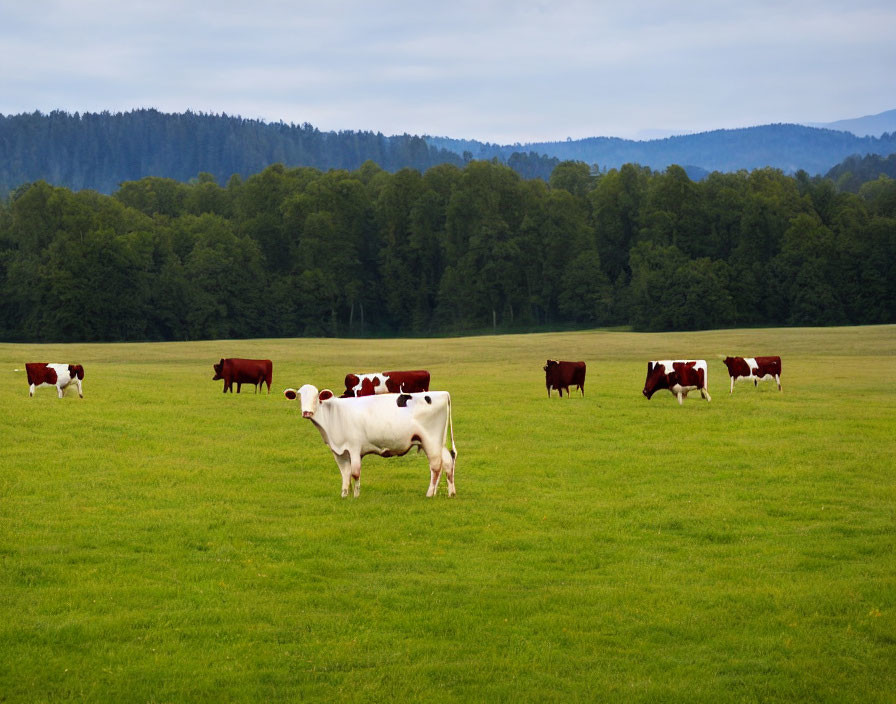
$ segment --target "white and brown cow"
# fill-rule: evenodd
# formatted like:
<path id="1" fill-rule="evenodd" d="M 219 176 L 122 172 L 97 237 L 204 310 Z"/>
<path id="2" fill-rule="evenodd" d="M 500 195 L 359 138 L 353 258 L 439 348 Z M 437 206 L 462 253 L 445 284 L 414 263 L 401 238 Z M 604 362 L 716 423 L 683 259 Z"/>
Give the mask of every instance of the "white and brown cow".
<path id="1" fill-rule="evenodd" d="M 303 417 L 311 420 L 332 452 L 342 476 L 342 496 L 347 497 L 353 482 L 354 496 L 359 496 L 361 461 L 366 454 L 377 454 L 384 457 L 401 456 L 416 446 L 426 454 L 431 472 L 431 481 L 427 493 L 429 497 L 436 495 L 441 474 L 445 472 L 449 496 L 456 496 L 454 475 L 457 453 L 454 437 L 450 395 L 444 391 L 433 391 L 409 394 L 387 394 L 338 399 L 328 388 L 321 391 L 311 385 L 305 385 L 298 389 L 285 389 L 286 398 L 300 400 Z M 451 451 L 444 446 L 450 428 Z"/>
<path id="2" fill-rule="evenodd" d="M 733 393 L 735 381 L 752 380 L 756 387 L 759 381 L 769 381 L 773 380 L 777 383 L 778 391 L 782 390 L 780 378 L 781 374 L 781 358 L 777 356 L 765 356 L 756 358 L 727 357 L 723 360 L 728 370 L 730 378 L 730 393 Z"/>
<path id="3" fill-rule="evenodd" d="M 647 362 L 647 375 L 644 388 L 642 392 L 649 400 L 656 391 L 666 389 L 676 396 L 680 405 L 689 392 L 699 389 L 702 397 L 708 401 L 712 401 L 707 388 L 707 365 L 705 360 L 661 360 Z"/>
<path id="4" fill-rule="evenodd" d="M 414 370 L 412 371 L 389 371 L 359 374 L 351 373 L 346 375 L 344 380 L 345 388 L 342 398 L 355 397 L 389 393 L 411 393 L 429 391 L 430 373 L 425 370 Z"/>
<path id="5" fill-rule="evenodd" d="M 63 398 L 65 390 L 72 384 L 76 385 L 79 397 L 83 398 L 82 383 L 84 376 L 83 365 L 77 364 L 42 363 L 25 363 L 28 384 L 30 385 L 29 394 L 32 398 L 36 388 L 47 386 L 56 386 L 58 398 Z"/>

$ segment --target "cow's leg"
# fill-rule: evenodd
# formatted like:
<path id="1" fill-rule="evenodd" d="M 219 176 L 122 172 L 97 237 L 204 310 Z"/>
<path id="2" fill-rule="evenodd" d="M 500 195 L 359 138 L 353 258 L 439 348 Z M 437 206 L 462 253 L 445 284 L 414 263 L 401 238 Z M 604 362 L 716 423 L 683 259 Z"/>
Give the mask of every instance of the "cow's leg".
<path id="1" fill-rule="evenodd" d="M 80 398 L 83 398 L 82 385 L 81 380 L 76 378 L 75 383 L 77 387 L 78 393 Z"/>
<path id="2" fill-rule="evenodd" d="M 449 497 L 456 496 L 456 490 L 454 480 L 456 458 L 447 448 L 443 448 L 442 453 L 442 466 L 445 471 Z"/>
<path id="3" fill-rule="evenodd" d="M 729 393 L 732 394 L 733 392 L 734 387 L 735 383 L 735 379 L 732 375 L 730 378 L 730 389 Z"/>
<path id="4" fill-rule="evenodd" d="M 350 474 L 351 480 L 354 484 L 353 491 L 355 498 L 359 497 L 360 491 L 361 457 L 354 457 L 351 459 L 350 466 L 351 471 Z"/>
<path id="5" fill-rule="evenodd" d="M 239 394 L 241 391 L 241 382 L 238 381 L 237 384 L 237 393 Z"/>
<path id="6" fill-rule="evenodd" d="M 780 380 L 780 376 L 777 374 L 776 373 L 775 378 L 779 392 L 780 390 L 781 392 L 782 388 Z"/>
<path id="7" fill-rule="evenodd" d="M 33 397 L 35 390 L 36 387 L 35 384 L 31 384 L 29 388 L 29 396 L 32 397 Z"/>
<path id="8" fill-rule="evenodd" d="M 683 400 L 686 395 L 686 393 L 680 390 L 676 393 L 679 405 L 683 405 Z"/>
<path id="9" fill-rule="evenodd" d="M 700 392 L 702 397 L 706 399 L 707 401 L 711 401 L 711 398 L 709 394 L 708 389 L 704 387 L 705 388 L 701 388 Z"/>
<path id="10" fill-rule="evenodd" d="M 341 474 L 342 482 L 342 490 L 341 497 L 346 498 L 349 494 L 351 471 L 351 459 L 349 451 L 346 451 L 340 455 L 340 454 L 333 453 Z"/>
<path id="11" fill-rule="evenodd" d="M 60 385 L 57 385 L 57 390 L 58 398 L 62 399 L 64 396 L 64 387 Z"/>
<path id="12" fill-rule="evenodd" d="M 427 455 L 431 473 L 431 481 L 426 496 L 431 497 L 436 496 L 439 482 L 443 466 L 443 452 L 439 451 L 431 453 L 427 450 Z"/>

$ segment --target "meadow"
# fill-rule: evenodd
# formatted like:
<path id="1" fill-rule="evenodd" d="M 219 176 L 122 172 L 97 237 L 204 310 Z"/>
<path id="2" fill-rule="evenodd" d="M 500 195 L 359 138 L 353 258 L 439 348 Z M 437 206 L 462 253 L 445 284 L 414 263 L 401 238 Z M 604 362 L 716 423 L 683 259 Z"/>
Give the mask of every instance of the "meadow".
<path id="1" fill-rule="evenodd" d="M 0 345 L 0 702 L 181 702 L 337 701 L 342 702 L 894 702 L 896 693 L 896 325 L 855 328 L 773 329 L 651 334 L 606 331 L 422 340 L 291 339 L 138 344 Z M 433 388 L 451 391 L 457 448 L 457 498 L 425 498 L 430 475 L 423 455 L 363 460 L 361 497 L 341 499 L 338 467 L 315 429 L 281 391 L 307 383 L 339 392 L 346 371 L 429 368 Z M 711 403 L 693 393 L 682 406 L 666 391 L 647 401 L 641 394 L 649 358 L 706 358 Z M 265 357 L 275 362 L 271 394 L 222 394 L 211 365 L 223 356 Z M 84 399 L 45 388 L 28 398 L 25 361 L 79 362 L 85 366 Z M 783 393 L 772 383 L 738 385 L 731 395 L 722 356 L 781 354 Z M 546 358 L 584 360 L 589 364 L 585 396 L 547 399 L 542 368 Z"/>

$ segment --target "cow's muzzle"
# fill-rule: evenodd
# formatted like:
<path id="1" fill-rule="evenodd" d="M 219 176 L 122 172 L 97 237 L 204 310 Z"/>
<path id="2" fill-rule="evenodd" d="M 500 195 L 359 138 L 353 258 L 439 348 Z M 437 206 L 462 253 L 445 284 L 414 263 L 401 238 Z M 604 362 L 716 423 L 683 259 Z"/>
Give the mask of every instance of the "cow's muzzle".
<path id="1" fill-rule="evenodd" d="M 310 411 L 303 411 L 302 413 L 302 417 L 305 418 L 312 418 L 314 412 Z"/>

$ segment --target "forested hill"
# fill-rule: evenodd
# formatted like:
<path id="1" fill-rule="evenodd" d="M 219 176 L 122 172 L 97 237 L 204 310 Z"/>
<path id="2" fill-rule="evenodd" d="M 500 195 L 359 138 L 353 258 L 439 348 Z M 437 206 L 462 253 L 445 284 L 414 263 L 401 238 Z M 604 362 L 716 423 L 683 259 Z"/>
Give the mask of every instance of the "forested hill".
<path id="1" fill-rule="evenodd" d="M 506 160 L 512 152 L 533 152 L 561 159 L 597 164 L 602 168 L 617 168 L 626 163 L 635 163 L 661 171 L 671 164 L 695 166 L 708 171 L 732 172 L 772 166 L 790 174 L 802 170 L 812 175 L 824 173 L 851 155 L 877 154 L 885 156 L 896 152 L 896 132 L 884 134 L 880 137 L 858 137 L 850 133 L 791 124 L 775 124 L 732 130 L 720 130 L 648 141 L 636 141 L 606 137 L 507 146 L 439 137 L 426 137 L 430 146 L 462 153 L 466 152 L 473 158 Z"/>
<path id="2" fill-rule="evenodd" d="M 408 166 L 422 171 L 440 163 L 462 164 L 461 156 L 428 145 L 422 138 L 408 135 L 389 137 L 370 132 L 323 132 L 310 125 L 287 125 L 229 116 L 191 113 L 168 114 L 148 109 L 122 113 L 36 113 L 0 117 L 0 198 L 21 185 L 40 180 L 75 190 L 90 189 L 112 194 L 122 182 L 153 176 L 188 181 L 201 172 L 211 173 L 222 186 L 234 173 L 246 178 L 274 163 L 330 169 L 356 169 L 369 159 L 390 172 Z"/>
<path id="3" fill-rule="evenodd" d="M 849 156 L 873 154 L 884 156 L 896 152 L 896 133 L 861 138 L 845 132 L 792 125 L 770 125 L 737 130 L 724 130 L 643 142 L 603 137 L 552 143 L 497 145 L 453 139 L 347 131 L 326 133 L 308 124 L 269 123 L 232 116 L 191 113 L 169 114 L 149 109 L 120 113 L 32 113 L 0 117 L 0 199 L 27 182 L 43 181 L 75 190 L 90 189 L 112 194 L 121 183 L 148 177 L 163 177 L 185 182 L 204 172 L 212 175 L 221 186 L 234 174 L 245 178 L 276 162 L 291 167 L 356 170 L 369 160 L 390 173 L 408 167 L 422 172 L 441 163 L 461 166 L 472 160 L 494 160 L 504 163 L 525 179 L 548 179 L 560 160 L 576 160 L 605 169 L 633 162 L 661 171 L 671 164 L 682 165 L 692 178 L 701 179 L 710 171 L 731 172 L 771 166 L 790 174 L 802 170 L 812 175 L 824 173 Z"/>

